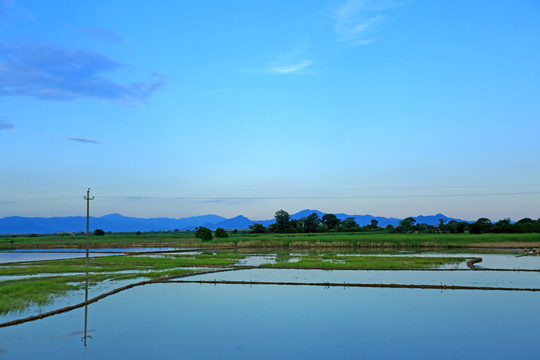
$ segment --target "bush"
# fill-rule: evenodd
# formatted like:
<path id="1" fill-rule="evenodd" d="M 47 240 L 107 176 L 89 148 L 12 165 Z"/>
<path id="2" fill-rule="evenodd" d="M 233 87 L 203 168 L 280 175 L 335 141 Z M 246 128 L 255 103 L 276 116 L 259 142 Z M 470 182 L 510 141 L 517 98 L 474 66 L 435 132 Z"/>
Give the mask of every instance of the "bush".
<path id="1" fill-rule="evenodd" d="M 202 227 L 197 227 L 195 233 L 195 237 L 203 241 L 208 241 L 212 240 L 213 236 L 212 235 L 212 231 L 209 229 L 205 227 L 201 226 Z"/>
<path id="2" fill-rule="evenodd" d="M 217 228 L 215 232 L 216 239 L 217 238 L 227 238 L 228 236 L 228 234 L 225 229 L 221 228 Z"/>
<path id="3" fill-rule="evenodd" d="M 250 233 L 266 233 L 267 231 L 266 227 L 259 223 L 255 223 L 249 226 Z"/>
<path id="4" fill-rule="evenodd" d="M 97 229 L 93 232 L 94 236 L 103 236 L 105 235 L 105 231 L 101 229 Z"/>

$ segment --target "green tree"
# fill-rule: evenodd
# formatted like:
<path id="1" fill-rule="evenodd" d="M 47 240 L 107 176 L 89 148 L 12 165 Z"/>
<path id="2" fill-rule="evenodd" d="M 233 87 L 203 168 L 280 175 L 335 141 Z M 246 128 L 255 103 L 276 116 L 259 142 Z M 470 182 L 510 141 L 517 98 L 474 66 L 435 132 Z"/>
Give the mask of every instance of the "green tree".
<path id="1" fill-rule="evenodd" d="M 340 224 L 341 220 L 334 214 L 325 214 L 324 216 L 323 214 L 322 220 L 321 220 L 323 224 L 327 225 L 328 229 L 329 230 L 333 230 Z"/>
<path id="2" fill-rule="evenodd" d="M 467 229 L 469 224 L 465 222 L 459 222 L 455 220 L 451 220 L 448 224 L 444 225 L 446 230 L 453 234 L 458 233 L 464 233 L 466 229 Z"/>
<path id="3" fill-rule="evenodd" d="M 341 225 L 339 229 L 341 231 L 349 232 L 360 231 L 360 227 L 357 222 L 356 222 L 354 217 L 349 217 L 347 218 L 341 222 Z"/>
<path id="4" fill-rule="evenodd" d="M 401 221 L 399 225 L 408 228 L 412 228 L 416 224 L 416 220 L 412 217 L 407 217 Z"/>
<path id="5" fill-rule="evenodd" d="M 276 222 L 273 227 L 273 231 L 279 233 L 285 233 L 290 232 L 290 226 L 291 228 L 290 219 L 290 215 L 285 211 L 281 209 L 281 210 L 276 211 L 274 217 L 276 220 Z"/>
<path id="6" fill-rule="evenodd" d="M 493 226 L 490 220 L 486 218 L 480 218 L 474 223 L 470 225 L 469 233 L 473 234 L 480 234 L 490 232 Z"/>
<path id="7" fill-rule="evenodd" d="M 438 228 L 439 228 L 441 232 L 447 231 L 447 226 L 445 226 L 445 219 L 441 218 L 440 217 L 439 222 Z"/>
<path id="8" fill-rule="evenodd" d="M 399 225 L 396 229 L 396 231 L 402 233 L 406 233 L 413 232 L 415 229 L 416 220 L 412 217 L 408 217 L 400 221 Z"/>
<path id="9" fill-rule="evenodd" d="M 263 225 L 259 223 L 255 223 L 249 226 L 250 233 L 266 233 L 267 231 L 266 227 Z"/>
<path id="10" fill-rule="evenodd" d="M 229 236 L 225 229 L 224 229 L 220 227 L 215 230 L 215 234 L 216 238 L 227 238 Z"/>
<path id="11" fill-rule="evenodd" d="M 534 228 L 536 222 L 530 218 L 523 218 L 518 221 L 512 226 L 514 231 L 514 232 L 521 233 L 525 233 L 534 232 Z"/>
<path id="12" fill-rule="evenodd" d="M 105 235 L 105 231 L 101 229 L 95 229 L 94 233 L 93 231 L 94 236 L 103 236 Z"/>
<path id="13" fill-rule="evenodd" d="M 304 232 L 304 224 L 303 219 L 291 219 L 290 222 L 289 231 L 295 233 L 300 233 Z"/>
<path id="14" fill-rule="evenodd" d="M 196 227 L 195 232 L 195 237 L 203 241 L 208 241 L 212 240 L 213 236 L 212 235 L 212 231 L 208 228 L 202 226 L 200 227 Z"/>
<path id="15" fill-rule="evenodd" d="M 313 213 L 301 219 L 303 223 L 303 227 L 305 232 L 308 233 L 318 232 L 319 230 L 319 226 L 321 221 L 319 217 L 316 213 Z"/>
<path id="16" fill-rule="evenodd" d="M 371 220 L 371 226 L 370 224 L 371 229 L 377 230 L 379 228 L 378 225 L 378 220 L 374 219 Z"/>
<path id="17" fill-rule="evenodd" d="M 511 220 L 508 218 L 500 220 L 494 224 L 493 228 L 493 232 L 500 233 L 510 233 L 514 232 L 512 227 Z"/>

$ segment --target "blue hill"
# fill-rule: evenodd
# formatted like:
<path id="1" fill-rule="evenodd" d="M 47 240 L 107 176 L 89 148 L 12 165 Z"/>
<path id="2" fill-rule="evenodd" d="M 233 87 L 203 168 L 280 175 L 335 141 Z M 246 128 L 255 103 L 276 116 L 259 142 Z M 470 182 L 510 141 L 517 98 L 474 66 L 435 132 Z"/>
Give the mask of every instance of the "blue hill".
<path id="1" fill-rule="evenodd" d="M 192 230 L 199 226 L 204 226 L 214 229 L 221 227 L 228 230 L 237 229 L 246 229 L 254 223 L 260 223 L 265 226 L 275 223 L 275 219 L 255 221 L 241 215 L 229 219 L 216 215 L 203 215 L 177 219 L 171 218 L 143 218 L 127 217 L 116 213 L 98 217 L 90 217 L 90 227 L 91 231 L 98 228 L 108 231 L 116 232 Z M 15 216 L 0 218 L 0 234 L 36 234 L 64 232 L 78 232 L 86 230 L 86 216 L 44 218 L 40 217 L 23 217 Z M 341 220 L 351 217 L 361 226 L 370 224 L 373 219 L 377 220 L 379 225 L 383 227 L 390 225 L 397 226 L 402 219 L 394 218 L 378 217 L 370 215 L 352 215 L 341 213 L 335 215 Z M 449 218 L 442 214 L 425 216 L 421 215 L 414 217 L 419 223 L 425 223 L 431 225 L 438 225 L 441 218 L 447 223 L 452 220 L 463 221 L 459 219 Z M 291 215 L 291 219 L 300 219 L 314 213 L 321 217 L 327 213 L 316 210 L 307 209 Z"/>

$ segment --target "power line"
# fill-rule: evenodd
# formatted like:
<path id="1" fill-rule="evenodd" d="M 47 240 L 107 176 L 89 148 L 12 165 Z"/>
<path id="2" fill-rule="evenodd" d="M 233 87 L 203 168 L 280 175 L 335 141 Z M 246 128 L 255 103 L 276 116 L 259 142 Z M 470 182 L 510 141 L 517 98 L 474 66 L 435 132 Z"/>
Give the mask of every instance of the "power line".
<path id="1" fill-rule="evenodd" d="M 448 185 L 426 186 L 398 186 L 376 187 L 341 187 L 337 188 L 331 187 L 311 187 L 307 186 L 289 187 L 265 188 L 243 188 L 239 189 L 223 188 L 193 188 L 186 190 L 191 192 L 208 191 L 246 192 L 253 191 L 349 191 L 372 190 L 396 190 L 419 189 L 438 189 L 471 188 L 504 187 L 515 187 L 540 186 L 540 183 L 531 183 L 529 184 L 490 184 L 468 185 Z M 178 189 L 170 188 L 98 188 L 98 190 L 151 191 L 178 191 Z M 183 190 L 186 191 L 185 187 Z"/>
<path id="2" fill-rule="evenodd" d="M 305 195 L 285 196 L 287 195 L 264 196 L 214 196 L 206 195 L 196 196 L 192 195 L 180 196 L 156 196 L 134 195 L 100 195 L 100 198 L 106 199 L 153 200 L 151 199 L 160 200 L 298 200 L 319 199 L 323 200 L 328 199 L 380 199 L 403 198 L 436 198 L 459 197 L 474 197 L 497 196 L 512 196 L 535 195 L 540 195 L 539 191 L 529 191 L 527 192 L 511 192 L 467 193 L 445 194 L 440 193 L 436 194 L 403 194 L 381 195 Z M 30 203 L 48 201 L 66 201 L 73 200 L 77 197 L 48 197 L 41 199 L 9 200 L 0 200 L 0 204 Z M 440 187 L 416 187 L 415 189 L 434 189 Z M 332 189 L 336 191 L 352 191 L 352 189 Z M 390 190 L 400 188 L 378 188 L 381 190 L 386 189 Z M 304 189 L 304 191 L 316 191 L 311 189 Z M 405 187 L 402 189 L 413 189 L 412 187 Z"/>
<path id="3" fill-rule="evenodd" d="M 248 196 L 229 196 L 225 197 L 193 196 L 101 196 L 101 198 L 120 199 L 128 199 L 137 200 L 141 199 L 186 200 L 282 200 L 321 199 L 355 199 L 378 198 L 407 198 L 430 197 L 456 197 L 479 196 L 501 196 L 524 195 L 540 195 L 540 192 L 516 192 L 512 193 L 478 193 L 456 194 L 425 194 L 403 195 L 376 195 L 332 196 Z"/>

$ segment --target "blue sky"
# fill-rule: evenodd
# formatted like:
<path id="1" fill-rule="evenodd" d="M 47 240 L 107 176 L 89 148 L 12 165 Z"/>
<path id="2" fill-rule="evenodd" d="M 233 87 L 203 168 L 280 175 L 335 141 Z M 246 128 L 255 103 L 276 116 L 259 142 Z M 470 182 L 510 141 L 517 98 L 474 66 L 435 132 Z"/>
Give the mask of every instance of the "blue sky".
<path id="1" fill-rule="evenodd" d="M 540 4 L 537 0 L 499 1 L 372 0 L 238 1 L 44 1 L 0 0 L 0 216 L 68 216 L 85 214 L 84 194 L 89 186 L 93 192 L 92 213 L 97 216 L 113 213 L 143 217 L 183 217 L 211 213 L 231 217 L 242 214 L 254 219 L 269 219 L 278 208 L 292 213 L 307 208 L 328 212 L 400 217 L 440 213 L 465 219 L 540 218 Z"/>

